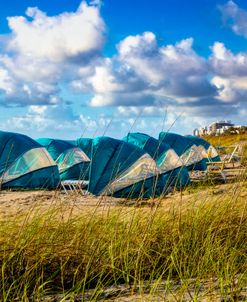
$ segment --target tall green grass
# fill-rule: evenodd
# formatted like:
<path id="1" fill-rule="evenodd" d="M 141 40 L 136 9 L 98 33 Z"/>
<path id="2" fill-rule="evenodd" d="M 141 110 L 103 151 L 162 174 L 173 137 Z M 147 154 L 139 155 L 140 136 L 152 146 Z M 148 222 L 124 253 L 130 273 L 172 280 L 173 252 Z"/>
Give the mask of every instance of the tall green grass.
<path id="1" fill-rule="evenodd" d="M 187 294 L 191 283 L 199 286 L 205 280 L 216 280 L 218 293 L 230 301 L 237 301 L 242 289 L 247 283 L 247 206 L 246 183 L 234 184 L 226 194 L 206 197 L 202 200 L 197 194 L 185 202 L 182 195 L 179 201 L 166 203 L 165 198 L 160 206 L 153 201 L 150 206 L 136 207 L 119 206 L 103 209 L 99 207 L 79 215 L 70 215 L 68 206 L 55 205 L 45 212 L 34 212 L 25 216 L 16 216 L 12 219 L 0 221 L 0 301 L 40 301 L 46 296 L 60 293 L 63 300 L 66 296 L 72 300 L 79 294 L 82 300 L 98 301 L 100 295 L 104 289 L 112 285 L 124 284 L 134 289 L 141 288 L 145 282 L 145 289 L 154 294 L 159 284 L 166 280 L 163 289 L 164 293 L 172 291 L 173 281 L 179 281 L 182 299 L 173 301 L 184 301 L 183 296 Z M 193 290 L 191 301 L 199 301 L 200 290 Z M 87 295 L 87 289 L 92 289 L 90 299 Z"/>
<path id="2" fill-rule="evenodd" d="M 246 143 L 247 145 L 247 133 L 243 134 L 239 134 L 225 135 L 213 136 L 215 135 L 209 136 L 205 136 L 204 139 L 205 139 L 211 144 L 217 146 L 221 146 L 225 147 L 240 143 Z"/>
<path id="3" fill-rule="evenodd" d="M 216 136 L 205 136 L 204 139 L 205 139 L 211 144 L 217 147 L 223 147 L 223 150 L 219 149 L 218 152 L 219 150 L 220 155 L 226 154 L 230 154 L 233 150 L 232 146 L 237 146 L 235 145 L 240 144 L 242 148 L 241 164 L 246 166 L 247 164 L 247 136 L 246 132 L 241 134 L 224 135 Z"/>

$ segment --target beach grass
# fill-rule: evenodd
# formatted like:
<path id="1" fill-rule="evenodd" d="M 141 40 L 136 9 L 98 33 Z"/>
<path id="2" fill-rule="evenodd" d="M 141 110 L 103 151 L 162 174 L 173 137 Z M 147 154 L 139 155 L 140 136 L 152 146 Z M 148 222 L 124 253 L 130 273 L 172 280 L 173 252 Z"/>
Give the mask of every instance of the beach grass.
<path id="1" fill-rule="evenodd" d="M 215 280 L 212 291 L 224 298 L 234 302 L 247 282 L 247 201 L 246 178 L 234 184 L 224 193 L 213 196 L 209 194 L 194 194 L 185 201 L 183 195 L 175 202 L 166 204 L 166 200 L 154 200 L 143 207 L 123 205 L 102 210 L 92 209 L 76 215 L 70 215 L 71 209 L 59 203 L 42 212 L 34 211 L 25 215 L 18 215 L 0 222 L 0 301 L 42 301 L 45 297 L 62 295 L 61 301 L 66 298 L 73 302 L 79 296 L 81 301 L 98 301 L 99 297 L 106 288 L 123 284 L 128 288 L 144 290 L 154 294 L 159 284 L 163 284 L 163 294 L 171 292 L 175 282 L 179 282 L 179 297 L 184 297 L 190 293 L 189 288 L 193 282 L 194 289 L 190 295 L 196 301 L 201 294 L 200 285 L 206 280 Z M 88 298 L 88 289 L 92 295 Z M 174 299 L 170 301 L 187 301 Z"/>

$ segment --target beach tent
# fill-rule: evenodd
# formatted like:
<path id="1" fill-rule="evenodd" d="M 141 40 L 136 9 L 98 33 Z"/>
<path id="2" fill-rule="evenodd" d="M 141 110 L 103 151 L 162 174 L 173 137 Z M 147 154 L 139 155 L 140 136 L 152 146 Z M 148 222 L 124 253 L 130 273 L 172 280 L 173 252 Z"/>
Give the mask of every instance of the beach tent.
<path id="1" fill-rule="evenodd" d="M 197 145 L 193 140 L 188 137 L 173 133 L 165 132 L 161 132 L 159 135 L 159 141 L 168 144 L 178 155 L 188 170 L 198 170 L 205 171 L 207 168 L 206 160 L 207 156 L 207 153 L 203 145 Z"/>
<path id="2" fill-rule="evenodd" d="M 91 159 L 92 145 L 93 138 L 79 138 L 77 139 L 72 141 L 66 141 L 69 142 L 75 146 L 79 148 L 86 154 L 89 159 Z M 89 179 L 90 163 L 91 162 L 88 162 L 84 164 L 84 169 L 83 167 L 84 173 L 84 180 L 88 180 Z"/>
<path id="3" fill-rule="evenodd" d="M 132 144 L 133 144 L 142 149 L 146 152 L 155 160 L 157 165 L 160 170 L 160 173 L 163 174 L 166 179 L 166 186 L 173 185 L 180 187 L 184 186 L 190 182 L 190 180 L 187 168 L 183 166 L 183 163 L 179 157 L 173 149 L 168 145 L 146 134 L 142 133 L 129 133 L 123 140 Z"/>
<path id="4" fill-rule="evenodd" d="M 71 143 L 70 142 L 58 139 L 42 138 L 37 140 L 41 145 L 45 147 L 51 156 L 58 166 L 59 171 L 61 180 L 85 180 L 85 176 L 89 168 L 90 159 L 87 156 L 83 151 Z"/>
<path id="5" fill-rule="evenodd" d="M 208 142 L 202 138 L 200 137 L 188 135 L 188 136 L 185 137 L 189 139 L 197 146 L 202 146 L 206 150 L 206 154 L 204 153 L 203 153 L 205 156 L 205 160 L 207 161 L 211 161 L 215 162 L 220 161 L 220 157 L 217 151 L 214 146 L 213 146 Z"/>
<path id="6" fill-rule="evenodd" d="M 159 170 L 155 162 L 150 155 L 143 150 L 133 145 L 126 142 L 108 137 L 99 137 L 92 140 L 92 155 L 88 191 L 96 195 L 109 195 L 117 197 L 134 198 L 148 198 L 163 194 L 164 186 L 165 185 L 164 180 L 159 174 Z"/>
<path id="7" fill-rule="evenodd" d="M 92 138 L 78 138 L 75 142 L 76 146 L 78 147 L 91 159 L 92 148 L 92 144 L 93 140 Z"/>
<path id="8" fill-rule="evenodd" d="M 0 178 L 1 188 L 47 188 L 51 189 L 57 187 L 60 181 L 58 169 L 56 164 L 47 151 L 37 142 L 27 136 L 21 134 L 8 132 L 0 131 Z"/>
<path id="9" fill-rule="evenodd" d="M 170 147 L 164 143 L 160 142 L 156 139 L 146 134 L 137 132 L 138 133 L 128 133 L 128 135 L 123 138 L 123 140 L 129 143 L 133 144 L 147 152 L 152 158 L 156 160 L 156 159 L 160 157 L 163 152 L 167 151 Z"/>

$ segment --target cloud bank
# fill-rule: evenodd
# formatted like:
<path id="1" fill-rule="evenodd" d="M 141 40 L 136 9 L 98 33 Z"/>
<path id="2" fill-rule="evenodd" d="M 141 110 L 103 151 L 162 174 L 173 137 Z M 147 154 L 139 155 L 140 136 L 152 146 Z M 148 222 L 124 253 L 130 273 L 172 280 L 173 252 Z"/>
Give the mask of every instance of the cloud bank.
<path id="1" fill-rule="evenodd" d="M 100 1 L 87 2 L 83 1 L 75 12 L 64 12 L 56 16 L 50 16 L 36 7 L 27 8 L 25 16 L 8 17 L 10 33 L 4 36 L 0 59 L 0 105 L 5 107 L 18 106 L 27 107 L 27 115 L 10 118 L 8 124 L 20 129 L 29 128 L 56 127 L 54 121 L 70 129 L 87 124 L 93 129 L 107 124 L 108 117 L 103 116 L 93 119 L 85 115 L 73 114 L 73 106 L 66 106 L 68 95 L 87 95 L 87 101 L 82 101 L 83 107 L 115 107 L 116 113 L 130 119 L 141 113 L 145 118 L 161 116 L 168 107 L 170 111 L 181 112 L 188 117 L 193 117 L 194 122 L 198 122 L 197 118 L 215 117 L 219 112 L 223 116 L 231 113 L 233 107 L 236 117 L 244 113 L 247 106 L 247 52 L 234 53 L 219 40 L 210 46 L 211 52 L 208 58 L 199 55 L 193 48 L 193 37 L 188 37 L 174 44 L 158 44 L 155 33 L 148 32 L 127 36 L 116 45 L 116 52 L 111 58 L 103 55 L 104 46 L 107 42 L 106 25 L 100 13 Z M 224 22 L 238 35 L 247 37 L 247 13 L 231 0 L 219 7 Z M 126 124 L 120 118 L 118 126 L 129 127 L 130 121 Z M 66 90 L 67 97 L 62 93 Z"/>

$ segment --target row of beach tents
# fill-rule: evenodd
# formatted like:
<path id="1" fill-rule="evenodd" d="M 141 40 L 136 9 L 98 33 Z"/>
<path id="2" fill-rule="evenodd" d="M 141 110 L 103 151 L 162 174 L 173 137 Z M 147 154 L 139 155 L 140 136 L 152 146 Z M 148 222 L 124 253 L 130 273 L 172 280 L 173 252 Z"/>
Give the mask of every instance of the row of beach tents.
<path id="1" fill-rule="evenodd" d="M 190 180 L 189 171 L 195 170 L 206 171 L 208 161 L 220 161 L 219 156 L 215 148 L 202 138 L 191 136 L 184 136 L 167 132 L 161 132 L 158 139 L 142 133 L 130 133 L 121 140 L 105 136 L 94 138 L 80 138 L 74 141 L 43 138 L 35 140 L 22 134 L 0 131 L 0 184 L 2 189 L 8 188 L 39 189 L 43 188 L 52 189 L 58 188 L 61 183 L 69 180 L 82 181 L 86 183 L 88 192 L 97 195 L 109 195 L 117 197 L 134 198 L 139 197 L 148 198 L 165 194 L 169 187 L 181 188 L 189 184 Z"/>

